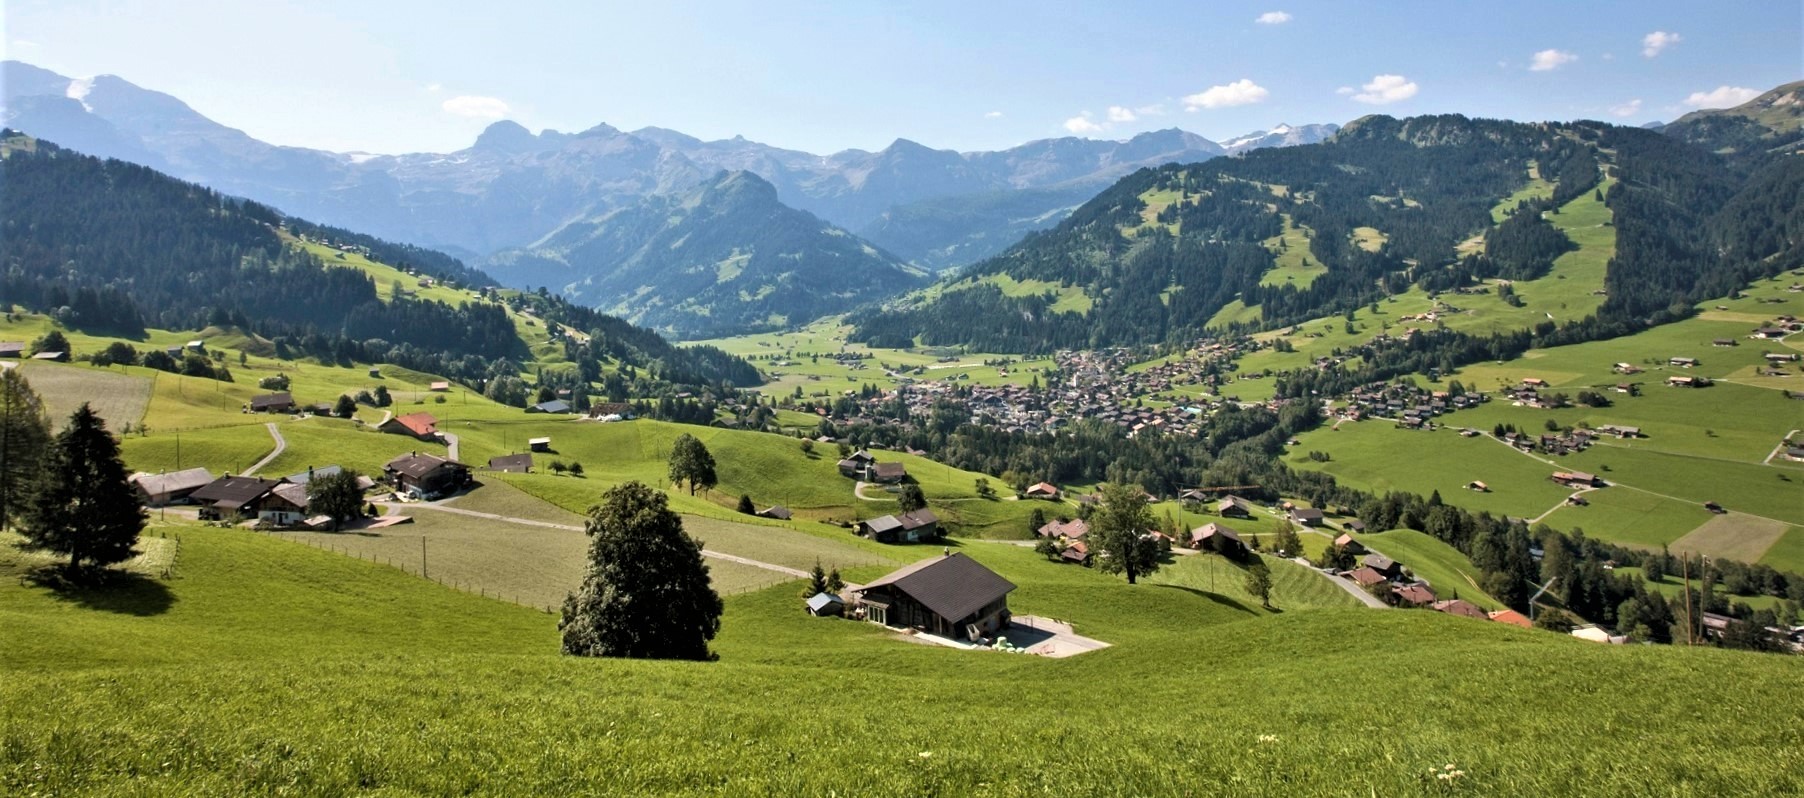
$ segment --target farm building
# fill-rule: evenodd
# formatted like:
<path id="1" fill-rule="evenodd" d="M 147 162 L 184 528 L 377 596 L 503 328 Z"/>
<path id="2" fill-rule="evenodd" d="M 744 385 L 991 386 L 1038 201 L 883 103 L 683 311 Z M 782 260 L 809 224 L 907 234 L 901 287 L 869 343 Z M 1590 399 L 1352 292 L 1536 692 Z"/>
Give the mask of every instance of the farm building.
<path id="1" fill-rule="evenodd" d="M 1668 360 L 1670 365 L 1676 367 L 1691 368 L 1701 364 L 1697 359 L 1688 357 L 1673 357 Z"/>
<path id="2" fill-rule="evenodd" d="M 1060 538 L 1075 540 L 1081 539 L 1087 535 L 1090 530 L 1088 523 L 1081 519 L 1074 519 L 1066 521 L 1055 519 L 1036 529 L 1036 534 L 1042 537 Z"/>
<path id="3" fill-rule="evenodd" d="M 450 389 L 450 383 L 447 381 L 434 381 L 429 384 L 429 390 L 435 392 L 448 392 Z"/>
<path id="4" fill-rule="evenodd" d="M 1024 494 L 1027 498 L 1042 499 L 1057 499 L 1060 495 L 1059 489 L 1055 486 L 1045 482 L 1039 482 L 1027 488 Z"/>
<path id="5" fill-rule="evenodd" d="M 858 534 L 881 543 L 918 542 L 939 537 L 938 518 L 931 510 L 922 509 L 898 515 L 890 515 L 859 522 Z"/>
<path id="6" fill-rule="evenodd" d="M 1641 432 L 1640 427 L 1615 425 L 1601 425 L 1596 428 L 1597 433 L 1612 435 L 1620 439 L 1641 437 Z"/>
<path id="7" fill-rule="evenodd" d="M 1344 533 L 1333 540 L 1333 545 L 1343 548 L 1349 553 L 1357 555 L 1365 551 L 1364 546 L 1350 534 Z"/>
<path id="8" fill-rule="evenodd" d="M 1317 527 L 1322 525 L 1324 521 L 1324 513 L 1319 509 L 1298 507 L 1291 510 L 1289 515 L 1291 520 L 1298 525 L 1309 527 Z"/>
<path id="9" fill-rule="evenodd" d="M 376 379 L 380 379 L 382 375 L 380 368 L 372 366 L 368 370 L 368 377 Z"/>
<path id="10" fill-rule="evenodd" d="M 869 465 L 875 461 L 874 457 L 867 451 L 862 449 L 852 453 L 837 463 L 838 469 L 843 476 L 855 479 L 860 479 L 864 478 Z"/>
<path id="11" fill-rule="evenodd" d="M 571 404 L 563 400 L 554 399 L 549 401 L 539 403 L 526 408 L 526 413 L 553 414 L 568 414 L 572 412 Z"/>
<path id="12" fill-rule="evenodd" d="M 411 453 L 393 459 L 384 466 L 384 474 L 395 487 L 397 492 L 429 499 L 466 487 L 470 480 L 470 470 L 467 465 L 429 454 Z"/>
<path id="13" fill-rule="evenodd" d="M 307 516 L 308 497 L 306 485 L 282 482 L 274 487 L 258 508 L 258 519 L 279 526 L 292 526 L 303 522 Z"/>
<path id="14" fill-rule="evenodd" d="M 492 471 L 510 473 L 530 473 L 533 465 L 533 459 L 531 453 L 521 453 L 490 458 L 488 462 L 488 470 Z"/>
<path id="15" fill-rule="evenodd" d="M 1434 610 L 1449 614 L 1483 620 L 1489 620 L 1489 614 L 1481 608 L 1462 599 L 1436 601 L 1432 606 Z"/>
<path id="16" fill-rule="evenodd" d="M 1087 543 L 1073 539 L 1058 553 L 1061 560 L 1087 566 L 1090 564 L 1091 554 Z"/>
<path id="17" fill-rule="evenodd" d="M 836 616 L 843 615 L 846 603 L 839 596 L 825 592 L 816 594 L 805 601 L 806 610 L 813 616 Z"/>
<path id="18" fill-rule="evenodd" d="M 1593 642 L 1621 645 L 1628 643 L 1629 637 L 1622 635 L 1613 635 L 1607 630 L 1594 624 L 1587 624 L 1571 630 L 1570 635 L 1576 638 Z"/>
<path id="19" fill-rule="evenodd" d="M 1560 471 L 1551 475 L 1550 479 L 1556 483 L 1569 487 L 1592 487 L 1601 486 L 1601 480 L 1595 475 L 1585 472 L 1572 472 Z"/>
<path id="20" fill-rule="evenodd" d="M 250 401 L 248 406 L 251 412 L 261 413 L 266 412 L 288 412 L 294 409 L 295 403 L 290 393 L 286 392 L 278 392 L 253 397 Z"/>
<path id="21" fill-rule="evenodd" d="M 1361 533 L 1366 530 L 1366 526 L 1363 521 L 1356 519 L 1349 519 L 1342 522 L 1341 526 L 1348 531 Z"/>
<path id="22" fill-rule="evenodd" d="M 40 352 L 33 355 L 32 359 L 36 360 L 54 362 L 69 362 L 70 356 L 68 352 Z"/>
<path id="23" fill-rule="evenodd" d="M 1388 581 L 1384 575 L 1369 567 L 1362 567 L 1346 572 L 1345 576 L 1360 586 L 1366 588 L 1382 584 Z"/>
<path id="24" fill-rule="evenodd" d="M 1475 480 L 1470 482 L 1466 483 L 1465 488 L 1466 489 L 1478 492 L 1489 492 L 1489 488 L 1488 484 L 1482 481 Z"/>
<path id="25" fill-rule="evenodd" d="M 528 440 L 529 449 L 533 452 L 551 452 L 551 437 L 536 437 Z"/>
<path id="26" fill-rule="evenodd" d="M 190 493 L 190 499 L 201 506 L 199 517 L 203 520 L 240 520 L 257 516 L 263 505 L 278 485 L 286 484 L 279 480 L 267 480 L 255 477 L 225 475 Z"/>
<path id="27" fill-rule="evenodd" d="M 1508 608 L 1491 612 L 1487 616 L 1493 621 L 1503 623 L 1527 629 L 1533 628 L 1532 622 L 1528 617 L 1517 611 Z"/>
<path id="28" fill-rule="evenodd" d="M 1227 518 L 1239 518 L 1243 519 L 1250 518 L 1252 509 L 1251 504 L 1246 500 L 1234 495 L 1229 495 L 1218 501 L 1216 505 L 1216 513 Z"/>
<path id="29" fill-rule="evenodd" d="M 377 427 L 380 432 L 407 435 L 425 441 L 438 441 L 439 435 L 436 425 L 437 419 L 429 413 L 422 412 L 396 416 Z"/>
<path id="30" fill-rule="evenodd" d="M 760 511 L 755 514 L 761 517 L 777 520 L 791 520 L 792 516 L 792 511 L 785 507 L 779 505 L 770 507 Z"/>
<path id="31" fill-rule="evenodd" d="M 1399 603 L 1411 606 L 1421 606 L 1433 604 L 1437 600 L 1437 596 L 1431 588 L 1425 584 L 1417 583 L 1393 588 L 1393 595 Z"/>
<path id="32" fill-rule="evenodd" d="M 214 481 L 214 477 L 206 468 L 194 468 L 162 474 L 136 474 L 130 480 L 140 499 L 147 506 L 162 506 L 186 501 L 196 491 Z"/>
<path id="33" fill-rule="evenodd" d="M 886 484 L 900 483 L 908 477 L 905 465 L 899 462 L 884 462 L 882 463 L 872 463 L 869 468 L 868 481 Z"/>
<path id="34" fill-rule="evenodd" d="M 1211 523 L 1192 530 L 1190 537 L 1190 547 L 1199 550 L 1216 552 L 1231 557 L 1238 557 L 1244 555 L 1246 548 L 1244 543 L 1236 531 L 1226 526 Z"/>
<path id="35" fill-rule="evenodd" d="M 1363 565 L 1383 575 L 1388 579 L 1399 579 L 1404 575 L 1402 565 L 1385 556 L 1378 554 L 1369 554 L 1363 561 Z"/>
<path id="36" fill-rule="evenodd" d="M 1006 627 L 1010 617 L 1006 597 L 1016 586 L 964 554 L 954 553 L 912 564 L 873 581 L 857 592 L 866 620 L 886 626 L 917 629 L 935 635 L 960 640 L 973 640 L 992 635 Z"/>
<path id="37" fill-rule="evenodd" d="M 21 342 L 0 342 L 0 358 L 24 359 L 27 344 Z"/>

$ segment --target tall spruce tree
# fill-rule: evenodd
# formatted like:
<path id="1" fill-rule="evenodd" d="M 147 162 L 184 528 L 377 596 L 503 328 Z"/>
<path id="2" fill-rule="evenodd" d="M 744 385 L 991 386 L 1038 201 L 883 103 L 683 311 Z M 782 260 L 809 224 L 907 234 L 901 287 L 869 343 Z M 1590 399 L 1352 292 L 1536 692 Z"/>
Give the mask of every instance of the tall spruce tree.
<path id="1" fill-rule="evenodd" d="M 0 530 L 8 528 L 23 507 L 51 436 L 48 418 L 42 401 L 17 369 L 0 372 Z"/>
<path id="2" fill-rule="evenodd" d="M 559 625 L 564 654 L 653 659 L 712 660 L 708 645 L 719 629 L 723 604 L 711 585 L 708 568 L 702 560 L 701 545 L 684 531 L 681 517 L 668 508 L 668 496 L 634 480 L 609 489 L 591 511 L 586 527 L 590 540 L 587 571 L 579 589 L 567 597 Z"/>
<path id="3" fill-rule="evenodd" d="M 32 496 L 25 507 L 23 531 L 31 545 L 68 556 L 71 569 L 87 565 L 104 566 L 129 559 L 147 517 L 131 485 L 115 439 L 86 402 L 70 416 L 69 423 L 46 450 Z"/>

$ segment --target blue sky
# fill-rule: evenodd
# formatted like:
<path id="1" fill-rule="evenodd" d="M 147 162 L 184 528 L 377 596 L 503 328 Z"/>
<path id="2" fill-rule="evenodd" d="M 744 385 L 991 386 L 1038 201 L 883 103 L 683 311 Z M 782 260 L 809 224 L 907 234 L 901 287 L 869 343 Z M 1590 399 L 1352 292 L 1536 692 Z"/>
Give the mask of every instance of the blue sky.
<path id="1" fill-rule="evenodd" d="M 1034 139 L 1073 134 L 1112 139 L 1173 125 L 1217 140 L 1280 123 L 1343 122 L 1374 111 L 1401 116 L 1442 111 L 1526 120 L 1592 118 L 1636 124 L 1735 101 L 1804 75 L 1804 5 L 1795 2 L 1467 3 L 1135 2 L 717 2 L 494 2 L 182 0 L 5 0 L 4 55 L 77 77 L 111 73 L 182 98 L 204 114 L 273 143 L 375 152 L 446 151 L 462 148 L 497 117 L 573 132 L 604 122 L 628 130 L 655 124 L 709 139 L 736 136 L 814 152 L 880 148 L 899 137 L 959 150 L 996 149 Z"/>

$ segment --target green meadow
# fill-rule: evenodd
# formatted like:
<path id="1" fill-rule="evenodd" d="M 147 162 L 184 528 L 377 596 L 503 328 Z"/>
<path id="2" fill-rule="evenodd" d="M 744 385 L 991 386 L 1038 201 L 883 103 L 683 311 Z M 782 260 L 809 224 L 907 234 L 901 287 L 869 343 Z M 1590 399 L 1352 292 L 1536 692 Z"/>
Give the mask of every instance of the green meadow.
<path id="1" fill-rule="evenodd" d="M 1406 528 L 1378 533 L 1361 535 L 1357 537 L 1361 544 L 1400 563 L 1419 578 L 1428 581 L 1439 597 L 1444 599 L 1461 598 L 1489 610 L 1503 609 L 1504 605 L 1485 593 L 1476 582 L 1479 572 L 1467 557 L 1449 545 L 1424 533 Z"/>
<path id="2" fill-rule="evenodd" d="M 1778 700 L 1804 673 L 1798 659 L 1697 648 L 1596 646 L 1556 635 L 1428 613 L 1343 609 L 1321 580 L 1295 583 L 1279 568 L 1273 614 L 1234 593 L 1237 581 L 1194 556 L 1136 587 L 1084 568 L 1047 563 L 1020 546 L 975 544 L 964 550 L 1015 583 L 1013 609 L 1067 620 L 1112 647 L 1062 660 L 914 645 L 873 626 L 801 613 L 793 584 L 728 596 L 716 663 L 578 660 L 559 656 L 552 616 L 448 588 L 389 567 L 246 531 L 183 527 L 175 578 L 125 580 L 110 590 L 58 592 L 7 576 L 0 590 L 0 790 L 12 793 L 249 794 L 819 794 L 849 791 L 937 795 L 1144 794 L 1239 792 L 1294 795 L 1441 794 L 1793 793 L 1804 788 L 1804 707 Z M 1606 686 L 1629 682 L 1661 701 L 1620 702 Z M 1207 728 L 1212 745 L 1171 745 Z M 1371 708 L 1409 723 L 1403 735 Z M 864 566 L 853 575 L 866 579 L 888 566 Z"/>

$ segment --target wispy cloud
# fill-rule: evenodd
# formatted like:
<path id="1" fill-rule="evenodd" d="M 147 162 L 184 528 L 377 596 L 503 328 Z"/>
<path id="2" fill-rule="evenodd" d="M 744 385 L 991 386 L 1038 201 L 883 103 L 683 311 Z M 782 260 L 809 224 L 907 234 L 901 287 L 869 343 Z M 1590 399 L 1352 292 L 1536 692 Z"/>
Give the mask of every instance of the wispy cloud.
<path id="1" fill-rule="evenodd" d="M 1225 85 L 1217 85 L 1195 94 L 1185 96 L 1182 100 L 1186 110 L 1193 112 L 1200 110 L 1231 107 L 1258 103 L 1264 101 L 1269 95 L 1269 91 L 1250 80 L 1244 78 Z"/>
<path id="2" fill-rule="evenodd" d="M 1576 54 L 1556 49 L 1546 49 L 1532 54 L 1529 70 L 1534 71 L 1550 71 L 1575 61 L 1579 58 Z"/>
<path id="3" fill-rule="evenodd" d="M 997 110 L 991 111 L 984 114 L 984 118 L 989 119 L 998 119 L 1004 116 L 1003 112 Z"/>
<path id="4" fill-rule="evenodd" d="M 1284 11 L 1270 11 L 1262 14 L 1254 20 L 1257 24 L 1276 25 L 1287 23 L 1293 19 L 1292 15 Z"/>
<path id="5" fill-rule="evenodd" d="M 1760 92 L 1755 89 L 1723 85 L 1709 92 L 1693 92 L 1683 101 L 1684 105 L 1695 108 L 1725 108 L 1743 104 L 1759 96 Z"/>
<path id="6" fill-rule="evenodd" d="M 1380 74 L 1361 86 L 1357 93 L 1349 87 L 1342 87 L 1336 92 L 1345 95 L 1351 95 L 1353 100 L 1363 103 L 1378 105 L 1388 104 L 1413 98 L 1419 91 L 1419 85 L 1403 76 L 1392 74 Z"/>
<path id="7" fill-rule="evenodd" d="M 1620 118 L 1624 118 L 1634 116 L 1640 112 L 1642 105 L 1642 99 L 1636 98 L 1624 103 L 1611 106 L 1608 110 L 1613 115 Z"/>
<path id="8" fill-rule="evenodd" d="M 423 90 L 428 93 L 437 94 L 443 90 L 442 84 L 434 82 L 427 84 L 423 87 Z"/>
<path id="9" fill-rule="evenodd" d="M 1068 132 L 1078 135 L 1089 135 L 1103 132 L 1106 127 L 1095 122 L 1090 112 L 1086 111 L 1079 115 L 1068 119 L 1064 122 L 1063 126 Z"/>
<path id="10" fill-rule="evenodd" d="M 1116 106 L 1111 106 L 1107 109 L 1106 116 L 1110 122 L 1125 123 L 1136 121 L 1138 117 L 1134 110 L 1118 105 Z"/>
<path id="11" fill-rule="evenodd" d="M 1655 31 L 1644 36 L 1642 54 L 1648 58 L 1654 58 L 1667 48 L 1682 41 L 1680 34 L 1661 31 Z"/>
<path id="12" fill-rule="evenodd" d="M 454 115 L 475 118 L 499 119 L 507 115 L 510 109 L 507 103 L 498 98 L 481 96 L 462 95 L 445 100 L 441 105 L 443 110 Z"/>

